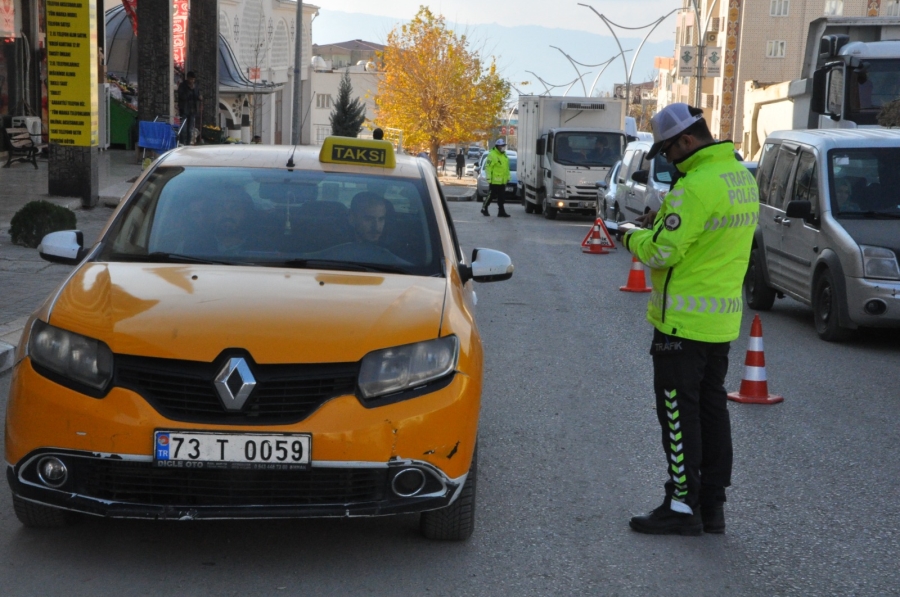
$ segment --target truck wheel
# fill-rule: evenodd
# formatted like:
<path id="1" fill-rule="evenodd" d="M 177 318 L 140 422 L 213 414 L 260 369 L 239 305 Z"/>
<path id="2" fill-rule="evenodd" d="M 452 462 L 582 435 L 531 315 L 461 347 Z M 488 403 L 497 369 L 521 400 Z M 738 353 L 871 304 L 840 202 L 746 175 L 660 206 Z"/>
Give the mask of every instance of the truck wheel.
<path id="1" fill-rule="evenodd" d="M 420 531 L 425 538 L 436 540 L 459 541 L 468 539 L 474 530 L 475 524 L 477 461 L 477 446 L 476 446 L 469 472 L 460 494 L 454 502 L 445 508 L 424 512 L 420 516 Z"/>
<path id="2" fill-rule="evenodd" d="M 533 204 L 526 199 L 524 201 L 524 209 L 527 214 L 532 214 L 535 212 L 535 208 L 534 204 Z"/>
<path id="3" fill-rule="evenodd" d="M 821 339 L 831 342 L 845 340 L 852 335 L 850 330 L 840 327 L 838 314 L 839 304 L 839 298 L 834 283 L 833 275 L 826 268 L 817 279 L 815 283 L 812 303 L 815 326 L 817 333 Z"/>
<path id="4" fill-rule="evenodd" d="M 556 219 L 558 213 L 557 209 L 551 207 L 545 203 L 543 207 L 543 216 L 547 219 L 552 220 Z"/>
<path id="5" fill-rule="evenodd" d="M 543 201 L 539 201 L 534 204 L 533 203 L 534 212 L 535 214 L 539 214 L 539 215 L 543 213 Z"/>
<path id="6" fill-rule="evenodd" d="M 65 526 L 70 522 L 71 518 L 68 512 L 60 509 L 48 507 L 25 500 L 17 495 L 13 495 L 13 502 L 15 515 L 24 526 L 31 528 L 59 528 Z"/>
<path id="7" fill-rule="evenodd" d="M 747 271 L 744 279 L 743 288 L 746 302 L 750 308 L 760 311 L 766 311 L 771 309 L 774 303 L 776 296 L 776 291 L 766 285 L 764 278 L 761 252 L 758 248 L 754 248 L 751 253 Z"/>

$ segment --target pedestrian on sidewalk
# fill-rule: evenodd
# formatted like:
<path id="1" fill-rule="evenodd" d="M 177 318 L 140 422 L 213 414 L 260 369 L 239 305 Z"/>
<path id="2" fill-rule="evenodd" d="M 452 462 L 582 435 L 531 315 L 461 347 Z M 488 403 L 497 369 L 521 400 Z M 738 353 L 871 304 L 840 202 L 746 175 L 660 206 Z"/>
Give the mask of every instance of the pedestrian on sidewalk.
<path id="1" fill-rule="evenodd" d="M 730 342 L 739 336 L 742 311 L 742 284 L 747 268 L 759 208 L 757 200 L 741 203 L 731 201 L 730 196 L 756 197 L 756 181 L 735 157 L 732 141 L 714 142 L 700 109 L 676 102 L 663 109 L 651 119 L 654 142 L 646 158 L 653 159 L 658 152 L 683 175 L 664 198 L 658 213 L 648 213 L 643 222 L 647 228 L 628 231 L 623 240 L 625 247 L 650 269 L 653 289 L 646 316 L 654 328 L 651 346 L 657 419 L 660 423 L 668 477 L 663 504 L 648 514 L 631 518 L 629 527 L 638 532 L 652 534 L 698 535 L 702 532 L 725 533 L 725 490 L 731 483 L 733 448 L 724 381 L 727 373 Z M 721 226 L 710 226 L 708 222 L 726 222 Z"/>
<path id="2" fill-rule="evenodd" d="M 482 215 L 489 216 L 488 206 L 495 198 L 499 206 L 498 217 L 511 217 L 506 213 L 504 205 L 506 186 L 510 179 L 509 160 L 505 153 L 506 147 L 506 141 L 502 138 L 498 138 L 484 163 L 484 170 L 489 187 L 489 193 L 483 204 Z"/>
<path id="3" fill-rule="evenodd" d="M 193 132 L 197 125 L 197 117 L 202 99 L 199 89 L 196 88 L 196 76 L 193 71 L 189 71 L 184 79 L 179 85 L 177 91 L 177 95 L 179 115 L 182 119 L 181 138 L 182 145 L 191 145 L 193 142 Z"/>
<path id="4" fill-rule="evenodd" d="M 456 156 L 456 170 L 457 178 L 462 179 L 464 173 L 465 163 L 466 158 L 464 151 L 460 150 Z"/>

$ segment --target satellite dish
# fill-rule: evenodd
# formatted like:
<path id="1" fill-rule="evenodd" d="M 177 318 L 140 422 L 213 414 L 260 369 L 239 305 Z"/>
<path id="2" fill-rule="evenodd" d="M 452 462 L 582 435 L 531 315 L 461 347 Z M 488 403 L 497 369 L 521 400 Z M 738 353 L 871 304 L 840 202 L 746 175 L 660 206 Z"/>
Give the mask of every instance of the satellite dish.
<path id="1" fill-rule="evenodd" d="M 377 68 L 376 64 L 374 62 L 370 61 L 365 64 L 365 68 L 366 72 L 375 72 Z"/>
<path id="2" fill-rule="evenodd" d="M 327 64 L 324 58 L 320 56 L 314 56 L 311 61 L 311 65 L 315 71 L 323 71 L 327 70 Z"/>

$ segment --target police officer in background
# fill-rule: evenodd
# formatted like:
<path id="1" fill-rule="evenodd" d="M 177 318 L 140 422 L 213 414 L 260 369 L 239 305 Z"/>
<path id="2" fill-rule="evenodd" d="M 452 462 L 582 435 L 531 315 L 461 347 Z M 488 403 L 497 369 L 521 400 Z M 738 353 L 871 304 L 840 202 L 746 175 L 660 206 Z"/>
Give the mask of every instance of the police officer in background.
<path id="1" fill-rule="evenodd" d="M 700 109 L 676 102 L 659 111 L 651 120 L 654 142 L 646 157 L 662 154 L 683 175 L 664 199 L 659 212 L 647 215 L 646 229 L 631 230 L 623 237 L 625 247 L 650 269 L 653 289 L 648 306 L 647 320 L 655 327 L 651 346 L 658 421 L 661 426 L 668 478 L 663 504 L 646 515 L 632 517 L 629 527 L 640 533 L 694 535 L 725 532 L 725 488 L 730 486 L 733 456 L 730 423 L 724 384 L 727 371 L 730 342 L 739 336 L 742 312 L 742 283 L 747 269 L 751 245 L 758 217 L 758 195 L 755 180 L 735 158 L 733 142 L 714 142 Z"/>
<path id="2" fill-rule="evenodd" d="M 490 216 L 488 208 L 492 200 L 496 199 L 499 206 L 498 217 L 510 217 L 504 207 L 504 201 L 506 185 L 510 179 L 509 160 L 505 153 L 506 141 L 502 138 L 498 138 L 485 161 L 484 166 L 485 177 L 489 185 L 489 193 L 484 201 L 481 213 L 485 216 Z"/>

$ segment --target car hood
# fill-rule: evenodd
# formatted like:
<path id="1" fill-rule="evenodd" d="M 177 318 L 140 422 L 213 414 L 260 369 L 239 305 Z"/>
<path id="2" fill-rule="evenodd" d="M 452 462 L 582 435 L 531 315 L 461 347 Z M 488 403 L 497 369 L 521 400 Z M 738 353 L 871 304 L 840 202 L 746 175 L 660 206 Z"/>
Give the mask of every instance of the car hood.
<path id="1" fill-rule="evenodd" d="M 50 313 L 50 324 L 106 342 L 115 353 L 211 362 L 226 348 L 245 348 L 258 363 L 356 362 L 372 350 L 435 338 L 439 335 L 446 285 L 446 279 L 402 275 L 237 266 L 112 263 L 89 263 L 78 270 L 62 289 Z"/>
<path id="2" fill-rule="evenodd" d="M 896 254 L 900 256 L 900 220 L 872 219 L 859 219 L 842 217 L 836 219 L 852 238 L 859 244 L 892 249 Z"/>

